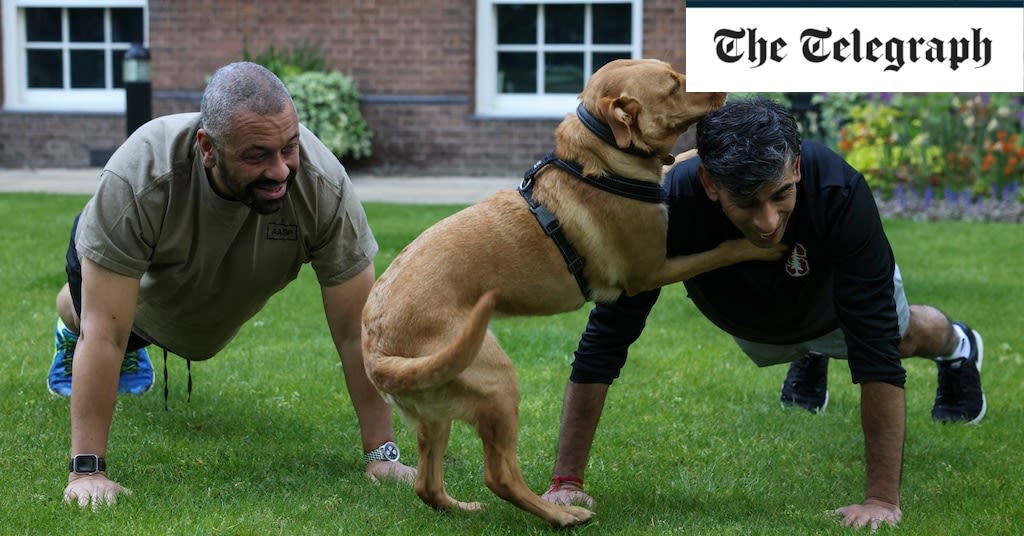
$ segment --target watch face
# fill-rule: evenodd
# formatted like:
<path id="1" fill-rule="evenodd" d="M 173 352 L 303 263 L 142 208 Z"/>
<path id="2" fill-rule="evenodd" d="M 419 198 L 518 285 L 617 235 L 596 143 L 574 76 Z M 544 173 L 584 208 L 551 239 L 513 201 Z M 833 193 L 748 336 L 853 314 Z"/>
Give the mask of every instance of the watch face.
<path id="1" fill-rule="evenodd" d="M 392 442 L 388 442 L 383 445 L 383 454 L 386 459 L 390 461 L 397 461 L 399 458 L 399 451 L 396 445 Z"/>
<path id="2" fill-rule="evenodd" d="M 94 473 L 98 471 L 98 457 L 95 455 L 79 455 L 74 457 L 73 462 L 73 472 L 78 473 Z"/>

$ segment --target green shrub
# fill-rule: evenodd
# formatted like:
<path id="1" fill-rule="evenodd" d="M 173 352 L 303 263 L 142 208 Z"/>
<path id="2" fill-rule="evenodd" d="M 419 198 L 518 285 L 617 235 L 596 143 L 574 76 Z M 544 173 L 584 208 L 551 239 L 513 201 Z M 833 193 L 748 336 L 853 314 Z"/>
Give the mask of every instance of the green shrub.
<path id="1" fill-rule="evenodd" d="M 310 43 L 307 39 L 300 42 L 295 42 L 290 49 L 278 49 L 272 44 L 264 51 L 254 56 L 250 53 L 247 42 L 243 44 L 243 60 L 251 61 L 267 68 L 281 79 L 309 71 L 326 71 L 325 57 L 318 43 Z"/>
<path id="2" fill-rule="evenodd" d="M 370 156 L 372 134 L 359 109 L 360 94 L 352 78 L 337 71 L 329 71 L 319 44 L 306 40 L 292 44 L 291 49 L 277 48 L 273 45 L 257 55 L 250 54 L 247 43 L 243 45 L 243 59 L 263 65 L 280 78 L 288 89 L 296 106 L 300 121 L 308 128 L 340 159 L 347 157 L 362 158 Z"/>
<path id="3" fill-rule="evenodd" d="M 370 156 L 372 134 L 359 109 L 359 91 L 352 78 L 337 71 L 309 71 L 287 77 L 283 80 L 293 98 L 301 122 L 317 135 L 321 140 L 339 159 L 344 157 L 361 158 Z"/>

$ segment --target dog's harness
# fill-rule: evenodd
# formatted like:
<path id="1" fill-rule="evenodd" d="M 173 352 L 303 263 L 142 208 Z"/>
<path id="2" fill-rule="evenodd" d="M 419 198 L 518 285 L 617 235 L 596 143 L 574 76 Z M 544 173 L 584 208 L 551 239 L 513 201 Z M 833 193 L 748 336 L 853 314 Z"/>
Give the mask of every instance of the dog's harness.
<path id="1" fill-rule="evenodd" d="M 583 273 L 585 261 L 567 239 L 559 221 L 545 206 L 534 199 L 532 193 L 536 175 L 540 170 L 548 165 L 554 165 L 587 184 L 613 194 L 648 203 L 664 203 L 667 196 L 660 184 L 636 180 L 614 175 L 605 175 L 599 180 L 583 175 L 581 166 L 559 159 L 552 151 L 536 163 L 524 174 L 524 178 L 517 190 L 528 204 L 531 212 L 543 230 L 555 243 L 563 257 L 570 272 L 576 280 L 585 299 L 590 300 L 590 288 L 589 283 Z"/>

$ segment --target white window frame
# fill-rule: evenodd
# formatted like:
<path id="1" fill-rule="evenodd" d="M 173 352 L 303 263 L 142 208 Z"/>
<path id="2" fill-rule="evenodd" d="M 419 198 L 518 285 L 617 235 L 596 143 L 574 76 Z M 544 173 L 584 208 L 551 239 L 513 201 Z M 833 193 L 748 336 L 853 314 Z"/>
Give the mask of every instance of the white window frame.
<path id="1" fill-rule="evenodd" d="M 148 9 L 147 0 L 1 0 L 2 4 L 3 38 L 4 109 L 14 111 L 110 113 L 124 113 L 126 104 L 125 92 L 122 88 L 102 89 L 29 89 L 27 79 L 25 22 L 23 8 L 143 8 L 143 35 L 148 38 Z M 108 40 L 96 45 L 108 50 L 116 47 Z M 64 65 L 66 78 L 70 67 L 65 60 Z M 68 51 L 68 42 L 63 42 L 63 49 Z"/>
<path id="2" fill-rule="evenodd" d="M 475 114 L 483 118 L 560 118 L 576 108 L 578 94 L 543 94 L 543 82 L 539 79 L 537 94 L 503 94 L 498 92 L 497 71 L 497 5 L 504 4 L 583 4 L 631 3 L 631 36 L 630 53 L 633 58 L 642 58 L 642 42 L 643 0 L 477 0 L 476 83 Z M 582 47 L 584 53 L 598 52 L 602 50 L 589 42 L 590 25 L 585 29 L 588 35 Z M 565 50 L 566 45 L 544 45 L 538 35 L 538 43 L 544 52 Z M 576 51 L 582 49 L 580 44 L 568 45 L 569 50 Z M 538 28 L 539 34 L 543 35 L 543 28 Z"/>

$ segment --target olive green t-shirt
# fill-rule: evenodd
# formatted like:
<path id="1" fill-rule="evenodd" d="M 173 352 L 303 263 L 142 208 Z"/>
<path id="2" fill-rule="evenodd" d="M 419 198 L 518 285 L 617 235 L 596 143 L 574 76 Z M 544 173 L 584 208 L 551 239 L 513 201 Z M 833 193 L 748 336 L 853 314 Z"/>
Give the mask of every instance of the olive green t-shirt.
<path id="1" fill-rule="evenodd" d="M 196 143 L 199 113 L 164 116 L 142 126 L 116 151 L 102 172 L 100 186 L 81 214 L 76 240 L 78 254 L 120 274 L 140 279 L 140 290 L 133 329 L 154 343 L 186 359 L 207 359 L 223 348 L 270 297 L 296 278 L 303 263 L 311 263 L 321 286 L 340 284 L 369 266 L 379 249 L 345 170 L 334 155 L 305 127 L 300 127 L 300 166 L 280 211 L 264 216 L 239 202 L 224 200 L 212 189 Z"/>

